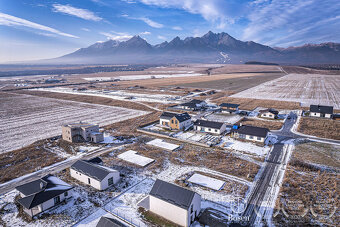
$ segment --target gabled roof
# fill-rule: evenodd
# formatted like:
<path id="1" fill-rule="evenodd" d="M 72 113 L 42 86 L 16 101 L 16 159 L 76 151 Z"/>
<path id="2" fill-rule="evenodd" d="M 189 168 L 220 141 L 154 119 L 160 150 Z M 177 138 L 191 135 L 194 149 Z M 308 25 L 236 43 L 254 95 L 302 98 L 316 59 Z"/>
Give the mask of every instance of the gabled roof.
<path id="1" fill-rule="evenodd" d="M 125 225 L 119 221 L 115 219 L 103 216 L 102 216 L 96 226 L 97 227 L 124 227 L 127 225 Z"/>
<path id="2" fill-rule="evenodd" d="M 103 162 L 101 158 L 99 157 L 95 157 L 86 161 L 88 162 L 98 164 L 102 163 Z"/>
<path id="3" fill-rule="evenodd" d="M 179 113 L 167 112 L 163 112 L 161 116 L 159 117 L 162 119 L 166 119 L 170 120 L 170 119 L 178 114 Z"/>
<path id="4" fill-rule="evenodd" d="M 260 127 L 250 126 L 242 125 L 244 126 L 241 126 L 237 129 L 233 131 L 237 131 L 239 134 L 252 135 L 250 136 L 266 137 L 269 131 L 269 129 Z"/>
<path id="5" fill-rule="evenodd" d="M 40 179 L 33 181 L 17 187 L 15 188 L 19 191 L 26 196 L 18 200 L 21 205 L 28 209 L 30 209 L 51 199 L 58 195 L 59 195 L 73 188 L 72 186 L 63 181 L 56 177 L 51 175 L 48 175 Z"/>
<path id="6" fill-rule="evenodd" d="M 199 119 L 195 121 L 194 125 L 199 126 L 210 128 L 219 129 L 223 126 L 224 123 L 211 121 L 201 120 Z"/>
<path id="7" fill-rule="evenodd" d="M 106 167 L 100 166 L 96 164 L 82 160 L 77 160 L 71 167 L 71 169 L 73 169 L 83 174 L 91 177 L 100 181 L 102 181 L 108 174 L 116 171 L 116 170 Z"/>
<path id="8" fill-rule="evenodd" d="M 206 101 L 194 99 L 192 100 L 187 103 L 200 104 L 203 102 L 204 102 Z"/>
<path id="9" fill-rule="evenodd" d="M 174 117 L 180 122 L 183 122 L 188 120 L 191 119 L 190 115 L 189 114 L 185 112 L 185 113 L 178 114 Z"/>
<path id="10" fill-rule="evenodd" d="M 197 104 L 189 102 L 185 103 L 180 104 L 180 106 L 185 106 L 191 108 L 196 108 L 197 106 Z"/>
<path id="11" fill-rule="evenodd" d="M 269 112 L 276 115 L 279 113 L 277 110 L 271 108 L 267 109 L 258 111 L 261 113 L 265 113 Z"/>
<path id="12" fill-rule="evenodd" d="M 236 108 L 240 105 L 238 104 L 227 103 L 223 103 L 218 106 L 223 107 L 232 108 Z"/>
<path id="13" fill-rule="evenodd" d="M 151 195 L 157 198 L 170 203 L 177 206 L 181 207 L 185 209 L 189 209 L 195 194 L 195 192 L 167 182 L 157 179 L 150 192 L 150 196 Z"/>
<path id="14" fill-rule="evenodd" d="M 315 105 L 310 105 L 310 112 L 314 112 L 328 114 L 333 114 L 333 106 L 329 106 Z"/>

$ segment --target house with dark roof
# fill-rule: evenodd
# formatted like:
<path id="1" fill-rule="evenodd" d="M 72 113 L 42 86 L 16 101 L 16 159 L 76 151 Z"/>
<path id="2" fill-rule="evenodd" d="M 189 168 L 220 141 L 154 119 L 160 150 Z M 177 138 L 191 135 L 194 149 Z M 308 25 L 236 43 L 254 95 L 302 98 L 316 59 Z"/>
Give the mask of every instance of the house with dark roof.
<path id="1" fill-rule="evenodd" d="M 73 187 L 60 179 L 52 175 L 48 175 L 40 179 L 19 186 L 15 189 L 20 192 L 20 196 L 21 198 L 16 201 L 22 206 L 25 213 L 32 217 L 59 204 L 63 201 L 72 196 L 72 191 Z"/>
<path id="2" fill-rule="evenodd" d="M 333 114 L 333 106 L 314 105 L 310 105 L 310 116 L 313 117 L 330 118 L 332 118 Z"/>
<path id="3" fill-rule="evenodd" d="M 223 113 L 227 113 L 231 114 L 237 112 L 239 109 L 239 104 L 227 103 L 223 103 L 219 105 L 221 109 L 222 114 Z"/>
<path id="4" fill-rule="evenodd" d="M 201 100 L 194 99 L 192 100 L 178 105 L 177 107 L 185 110 L 196 111 L 201 110 L 205 108 L 206 108 L 207 104 L 205 101 Z"/>
<path id="5" fill-rule="evenodd" d="M 267 137 L 269 130 L 270 129 L 260 127 L 250 126 L 245 125 L 241 125 L 240 127 L 233 128 L 231 132 L 231 136 L 234 138 L 249 140 L 251 141 L 264 143 L 264 142 Z"/>
<path id="6" fill-rule="evenodd" d="M 194 122 L 194 130 L 201 132 L 203 132 L 215 134 L 222 134 L 226 129 L 226 124 L 221 122 L 216 122 L 212 121 L 202 120 L 199 119 Z"/>
<path id="7" fill-rule="evenodd" d="M 99 190 L 104 190 L 111 186 L 119 181 L 120 177 L 120 175 L 119 171 L 112 169 L 108 167 L 102 166 L 95 163 L 83 160 L 77 160 L 70 168 L 70 173 L 71 177 L 72 177 Z"/>
<path id="8" fill-rule="evenodd" d="M 157 179 L 151 190 L 149 194 L 149 210 L 154 213 L 164 218 L 181 226 L 190 226 L 198 216 L 200 212 L 201 206 L 201 196 L 197 193 L 177 185 L 173 184 Z"/>
<path id="9" fill-rule="evenodd" d="M 97 227 L 125 227 L 128 225 L 121 223 L 123 222 L 119 221 L 116 219 L 104 216 L 102 216 L 96 226 Z"/>
<path id="10" fill-rule="evenodd" d="M 275 110 L 276 109 L 268 108 L 270 109 L 260 110 L 259 112 L 261 117 L 266 118 L 277 119 L 278 117 L 279 111 Z"/>
<path id="11" fill-rule="evenodd" d="M 190 115 L 187 113 L 177 113 L 167 112 L 163 112 L 161 116 L 160 117 L 160 125 L 170 128 L 172 130 L 183 130 L 187 128 L 192 124 Z"/>

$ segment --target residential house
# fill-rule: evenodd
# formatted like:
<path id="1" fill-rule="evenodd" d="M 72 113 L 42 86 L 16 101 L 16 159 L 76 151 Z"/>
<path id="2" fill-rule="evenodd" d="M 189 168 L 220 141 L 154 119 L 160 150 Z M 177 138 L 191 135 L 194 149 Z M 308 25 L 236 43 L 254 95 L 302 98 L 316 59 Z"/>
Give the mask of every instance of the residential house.
<path id="1" fill-rule="evenodd" d="M 99 133 L 99 125 L 97 125 L 86 123 L 80 122 L 78 123 L 73 123 L 65 125 L 62 126 L 62 136 L 63 140 L 73 143 L 82 142 L 93 142 L 95 143 L 102 142 L 104 139 L 103 133 Z"/>
<path id="2" fill-rule="evenodd" d="M 201 208 L 201 196 L 197 193 L 179 186 L 157 179 L 149 195 L 149 210 L 154 213 L 164 218 L 181 226 L 190 226 L 198 216 Z"/>
<path id="3" fill-rule="evenodd" d="M 227 103 L 223 103 L 219 105 L 221 109 L 222 114 L 223 113 L 227 113 L 231 114 L 237 112 L 239 109 L 239 104 Z"/>
<path id="4" fill-rule="evenodd" d="M 233 128 L 231 134 L 232 137 L 242 139 L 248 140 L 256 142 L 260 142 L 263 143 L 268 135 L 269 129 L 260 127 L 250 126 L 242 125 L 239 127 Z"/>
<path id="5" fill-rule="evenodd" d="M 126 227 L 127 225 L 122 223 L 122 222 L 116 219 L 104 216 L 102 216 L 96 226 L 97 227 Z"/>
<path id="6" fill-rule="evenodd" d="M 211 121 L 201 120 L 199 119 L 194 122 L 194 130 L 202 132 L 205 132 L 215 134 L 222 134 L 226 129 L 226 124 L 224 123 Z"/>
<path id="7" fill-rule="evenodd" d="M 72 196 L 72 191 L 73 187 L 60 179 L 52 175 L 48 175 L 42 178 L 22 185 L 15 188 L 20 192 L 20 198 L 16 201 L 22 206 L 25 213 L 32 217 L 60 203 L 68 198 Z"/>
<path id="8" fill-rule="evenodd" d="M 187 113 L 177 113 L 167 112 L 163 112 L 161 116 L 160 117 L 160 125 L 168 127 L 173 130 L 182 130 L 187 128 L 192 124 L 190 115 Z"/>
<path id="9" fill-rule="evenodd" d="M 84 160 L 77 160 L 70 168 L 70 175 L 74 178 L 99 190 L 104 190 L 111 186 L 119 181 L 120 177 L 120 175 L 119 171 Z"/>
<path id="10" fill-rule="evenodd" d="M 271 108 L 263 110 L 261 110 L 259 112 L 261 117 L 266 118 L 277 119 L 278 117 L 278 113 L 280 113 L 276 110 Z"/>
<path id="11" fill-rule="evenodd" d="M 207 104 L 206 102 L 201 100 L 194 99 L 190 101 L 185 103 L 179 104 L 178 107 L 185 110 L 195 111 L 204 109 L 205 107 L 206 109 Z"/>
<path id="12" fill-rule="evenodd" d="M 332 118 L 333 112 L 333 106 L 314 105 L 310 105 L 310 116 L 313 117 L 330 118 Z"/>

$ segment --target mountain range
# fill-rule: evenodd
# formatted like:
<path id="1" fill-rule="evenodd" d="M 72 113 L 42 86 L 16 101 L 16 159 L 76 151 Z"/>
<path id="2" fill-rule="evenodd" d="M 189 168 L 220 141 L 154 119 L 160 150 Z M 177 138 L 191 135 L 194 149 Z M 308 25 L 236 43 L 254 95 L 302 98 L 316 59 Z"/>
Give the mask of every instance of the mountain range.
<path id="1" fill-rule="evenodd" d="M 307 44 L 299 47 L 277 48 L 264 45 L 251 41 L 242 41 L 238 40 L 226 33 L 214 33 L 210 31 L 201 37 L 188 37 L 184 39 L 176 37 L 169 42 L 166 41 L 156 45 L 151 45 L 144 39 L 139 36 L 135 36 L 126 41 L 109 40 L 105 42 L 98 42 L 88 47 L 80 49 L 74 52 L 55 59 L 49 60 L 58 63 L 107 64 L 150 64 L 173 63 L 243 63 L 249 61 L 254 61 L 269 62 L 287 64 L 307 64 L 340 63 L 340 43 L 335 43 Z"/>

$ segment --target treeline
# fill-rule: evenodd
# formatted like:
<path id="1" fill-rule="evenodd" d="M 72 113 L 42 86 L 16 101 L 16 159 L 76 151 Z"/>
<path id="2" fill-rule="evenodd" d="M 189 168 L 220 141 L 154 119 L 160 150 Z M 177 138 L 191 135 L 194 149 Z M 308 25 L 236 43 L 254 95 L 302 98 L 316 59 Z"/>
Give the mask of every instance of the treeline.
<path id="1" fill-rule="evenodd" d="M 147 65 L 129 65 L 127 66 L 102 66 L 88 67 L 72 69 L 59 69 L 61 68 L 53 69 L 32 69 L 13 71 L 6 71 L 0 72 L 0 77 L 11 76 L 19 76 L 40 75 L 48 75 L 75 74 L 85 74 L 103 72 L 125 71 L 141 71 L 151 67 L 150 65 L 146 66 Z"/>
<path id="2" fill-rule="evenodd" d="M 245 62 L 244 64 L 253 65 L 278 65 L 280 64 L 267 62 L 252 61 L 247 61 L 249 62 Z"/>

